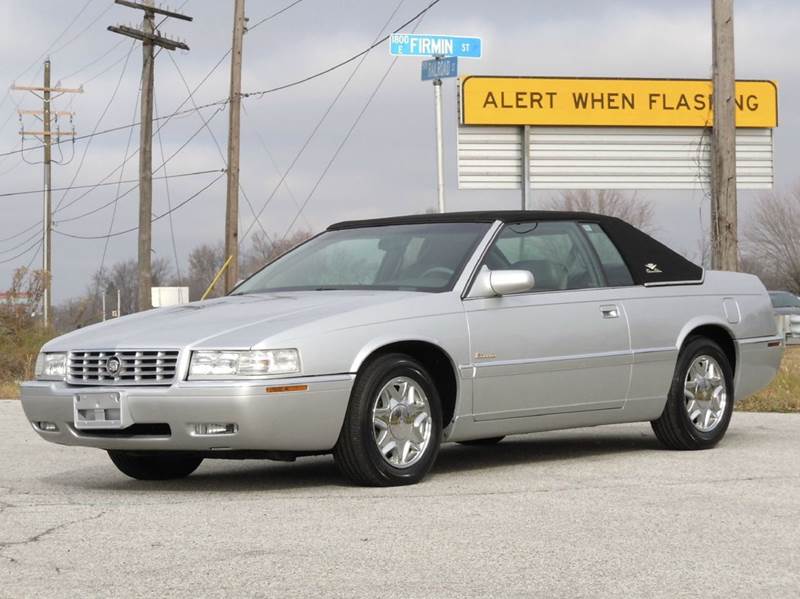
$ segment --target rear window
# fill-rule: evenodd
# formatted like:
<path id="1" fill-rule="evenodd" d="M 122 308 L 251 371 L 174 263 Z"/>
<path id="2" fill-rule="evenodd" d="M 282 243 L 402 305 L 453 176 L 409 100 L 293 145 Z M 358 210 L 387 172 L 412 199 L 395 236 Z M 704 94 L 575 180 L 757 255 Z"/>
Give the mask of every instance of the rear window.
<path id="1" fill-rule="evenodd" d="M 597 254 L 599 258 L 607 280 L 608 285 L 612 287 L 635 285 L 629 270 L 620 253 L 614 244 L 599 225 L 595 223 L 582 223 L 581 226 Z"/>

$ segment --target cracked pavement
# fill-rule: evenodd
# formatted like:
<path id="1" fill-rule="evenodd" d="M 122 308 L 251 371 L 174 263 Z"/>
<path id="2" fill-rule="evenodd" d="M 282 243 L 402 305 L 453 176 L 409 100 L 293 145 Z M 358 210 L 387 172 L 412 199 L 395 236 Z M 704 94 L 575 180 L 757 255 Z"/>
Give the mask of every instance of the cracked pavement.
<path id="1" fill-rule="evenodd" d="M 130 480 L 116 470 L 103 451 L 46 444 L 31 430 L 17 401 L 0 401 L 0 597 L 186 596 L 353 597 L 382 595 L 408 597 L 602 597 L 606 596 L 691 597 L 798 597 L 800 584 L 800 415 L 735 413 L 728 435 L 718 449 L 702 452 L 672 452 L 661 449 L 646 423 L 510 437 L 496 447 L 445 446 L 431 475 L 419 486 L 369 490 L 344 484 L 329 457 L 304 458 L 292 464 L 270 462 L 206 461 L 194 475 L 182 481 L 144 483 Z"/>

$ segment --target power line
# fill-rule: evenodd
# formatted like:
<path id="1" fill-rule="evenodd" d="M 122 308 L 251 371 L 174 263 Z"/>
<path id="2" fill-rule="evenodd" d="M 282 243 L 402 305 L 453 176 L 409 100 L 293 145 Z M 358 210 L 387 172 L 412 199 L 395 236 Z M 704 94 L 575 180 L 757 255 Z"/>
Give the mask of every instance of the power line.
<path id="1" fill-rule="evenodd" d="M 130 194 L 138 188 L 138 179 L 135 185 L 128 189 L 123 193 L 118 195 L 113 199 L 100 206 L 94 208 L 83 213 L 55 221 L 55 224 L 62 224 L 68 222 L 72 222 L 95 214 L 112 205 L 116 205 L 118 201 Z M 154 177 L 155 180 L 169 179 L 186 176 L 225 172 L 225 169 L 214 169 L 216 170 L 201 171 L 185 174 L 171 175 L 168 177 Z M 111 183 L 112 185 L 117 183 Z M 116 213 L 116 207 L 114 213 Z"/>
<path id="2" fill-rule="evenodd" d="M 351 63 L 379 46 L 388 40 L 391 33 L 371 45 L 367 48 L 345 60 L 311 75 L 295 81 L 275 87 L 258 91 L 242 93 L 242 97 L 260 98 L 266 95 L 294 87 L 323 76 Z M 159 118 L 158 120 L 169 120 L 175 117 L 199 111 L 206 108 L 223 106 L 229 104 L 229 97 L 219 100 L 200 105 L 195 108 L 181 110 L 181 107 L 188 101 L 187 97 L 173 113 Z M 139 126 L 139 121 L 118 126 L 82 136 L 75 136 L 74 141 L 80 141 L 93 137 L 127 129 L 127 128 Z M 395 33 L 425 14 L 442 0 L 433 0 L 428 6 L 393 31 Z M 203 84 L 229 54 L 231 50 L 227 51 L 197 87 Z M 21 153 L 21 150 L 12 150 L 0 153 L 0 157 Z M 28 150 L 37 149 L 42 146 L 28 148 Z"/>
<path id="3" fill-rule="evenodd" d="M 297 163 L 346 89 L 357 73 L 366 58 L 366 53 L 361 53 L 361 59 L 340 88 L 338 92 L 329 104 L 307 138 L 298 151 L 281 178 L 258 212 L 257 218 L 259 218 L 275 196 L 277 191 L 286 179 Z M 399 10 L 405 0 L 400 0 L 387 21 L 377 33 L 378 39 Z M 240 244 L 244 241 L 252 229 L 253 225 L 251 224 L 240 238 Z M 298 207 L 298 213 L 302 211 L 302 207 Z"/>
<path id="4" fill-rule="evenodd" d="M 212 186 L 226 174 L 223 172 L 201 189 L 190 196 L 185 200 L 166 212 L 152 218 L 151 222 L 155 222 L 178 210 L 190 202 Z M 95 236 L 83 236 L 69 233 L 62 231 L 54 231 L 63 236 L 76 239 L 93 240 L 119 236 L 138 230 L 138 226 L 105 235 Z"/>
<path id="5" fill-rule="evenodd" d="M 41 235 L 41 230 L 38 230 L 31 236 L 27 238 L 13 246 L 2 250 L 0 250 L 0 254 L 5 254 L 16 250 L 20 247 L 29 243 Z"/>
<path id="6" fill-rule="evenodd" d="M 278 16 L 287 11 L 298 4 L 299 4 L 304 0 L 296 0 L 288 5 L 281 9 L 263 18 L 257 22 L 253 25 L 247 28 L 248 33 L 253 30 L 262 24 L 268 21 L 273 19 Z"/>
<path id="7" fill-rule="evenodd" d="M 77 21 L 84 13 L 90 4 L 91 4 L 96 0 L 87 0 L 79 11 L 49 46 L 23 71 L 14 79 L 19 79 L 29 72 L 31 68 L 37 65 L 49 54 L 52 49 Z"/>
<path id="8" fill-rule="evenodd" d="M 23 235 L 29 231 L 41 225 L 38 221 L 27 227 L 19 231 L 13 235 L 5 238 L 0 238 L 0 243 L 13 240 Z"/>
<path id="9" fill-rule="evenodd" d="M 41 247 L 42 239 L 38 240 L 32 245 L 16 255 L 10 258 L 5 259 L 0 262 L 0 264 L 5 264 L 13 261 L 23 256 L 33 249 L 37 247 Z"/>
<path id="10" fill-rule="evenodd" d="M 92 66 L 105 59 L 109 56 L 111 52 L 124 43 L 127 40 L 120 39 L 107 49 L 99 54 L 98 56 L 63 78 L 68 79 L 72 79 L 80 73 Z"/>
<path id="11" fill-rule="evenodd" d="M 294 87 L 325 75 L 352 62 L 365 55 L 388 40 L 392 34 L 398 32 L 405 27 L 423 16 L 442 0 L 432 0 L 427 7 L 420 11 L 413 17 L 395 29 L 392 33 L 387 35 L 376 41 L 365 49 L 347 59 L 314 74 L 292 82 L 264 90 L 253 92 L 243 93 L 242 98 L 253 97 L 261 97 L 268 94 Z"/>
<path id="12" fill-rule="evenodd" d="M 120 75 L 109 99 L 101 113 L 91 133 L 96 133 L 107 113 L 113 103 L 120 88 L 125 74 L 127 70 L 128 62 L 136 43 L 132 43 L 125 58 L 125 62 L 121 71 Z M 63 194 L 56 204 L 56 212 L 66 198 L 69 191 L 79 176 L 85 162 L 86 157 L 91 146 L 93 138 L 90 138 L 85 148 L 69 186 L 65 189 Z"/>
<path id="13" fill-rule="evenodd" d="M 26 270 L 30 270 L 32 265 L 37 258 L 41 250 L 41 243 L 36 249 L 36 251 L 32 254 L 31 258 L 25 267 Z"/>
<path id="14" fill-rule="evenodd" d="M 336 149 L 301 206 L 299 211 L 290 224 L 281 238 L 282 240 L 286 238 L 299 217 L 308 204 L 324 178 L 351 136 L 356 127 L 374 99 L 398 60 L 396 55 L 375 87 L 364 105 L 342 140 Z M 421 18 L 415 25 L 412 31 L 415 32 L 422 21 Z"/>
<path id="15" fill-rule="evenodd" d="M 281 176 L 281 170 L 273 154 L 268 147 L 257 127 L 253 127 L 252 129 L 259 143 L 265 152 L 278 176 Z M 290 198 L 294 204 L 295 208 L 299 209 L 300 205 L 297 200 L 296 196 L 292 190 L 287 180 L 285 179 L 283 184 Z M 265 231 L 259 220 L 258 222 L 268 241 L 272 241 L 270 236 Z M 244 113 L 248 119 L 252 118 L 247 110 L 247 109 L 244 103 L 242 107 Z M 309 226 L 311 226 L 307 219 L 303 218 Z M 256 214 L 254 210 L 252 211 L 254 218 Z"/>
<path id="16" fill-rule="evenodd" d="M 120 198 L 129 193 L 136 187 L 130 189 L 124 194 L 120 193 L 121 182 L 125 171 L 124 165 L 127 161 L 134 130 L 130 128 L 123 158 L 123 168 L 121 169 L 114 199 L 112 200 L 113 208 L 111 217 L 107 231 L 107 235 L 112 232 L 116 218 Z M 99 268 L 98 271 L 100 278 L 102 278 L 111 238 L 107 237 L 105 240 Z M 134 110 L 132 118 L 135 118 L 139 108 L 141 88 L 138 88 L 134 104 Z M 89 212 L 92 213 L 101 210 L 104 206 Z M 77 216 L 81 218 L 89 214 L 85 214 Z"/>
<path id="17" fill-rule="evenodd" d="M 89 188 L 94 189 L 100 187 L 121 184 L 138 183 L 138 179 L 131 179 L 122 181 L 102 182 L 89 184 L 75 185 L 68 187 L 52 188 L 51 191 L 60 191 L 72 189 L 85 189 Z M 162 179 L 177 178 L 219 172 L 225 169 L 212 169 L 210 170 L 198 171 L 169 175 L 165 175 L 153 178 L 157 180 Z M 45 189 L 38 189 L 34 190 L 28 190 L 24 191 L 0 193 L 0 197 L 7 197 L 43 193 Z"/>
<path id="18" fill-rule="evenodd" d="M 161 125 L 163 126 L 173 118 L 202 110 L 206 108 L 223 106 L 228 103 L 228 99 L 225 99 L 200 105 L 196 108 L 186 109 L 180 109 L 190 98 L 186 98 L 180 105 L 178 109 L 170 114 L 158 118 L 154 118 L 153 121 L 166 121 Z M 92 133 L 74 137 L 74 141 L 80 141 L 107 134 L 128 129 L 134 127 L 138 127 L 141 123 L 138 121 L 127 124 L 113 127 Z M 226 58 L 230 51 L 228 51 L 212 69 L 203 81 L 193 90 L 192 94 L 196 93 L 197 90 L 221 63 Z M 18 154 L 24 150 L 13 150 L 0 153 L 0 157 L 16 154 Z M 42 145 L 26 148 L 26 150 L 40 149 L 45 146 Z"/>
<path id="19" fill-rule="evenodd" d="M 207 125 L 205 126 L 216 148 L 226 169 L 227 167 L 227 158 L 221 147 L 221 146 L 212 129 Z M 169 57 L 187 91 L 191 89 L 190 88 L 183 73 L 178 64 L 170 53 Z M 239 185 L 239 189 L 247 203 L 254 218 L 256 213 L 253 205 L 246 193 L 243 186 L 240 181 Z M 261 229 L 269 240 L 269 236 L 259 220 L 259 225 Z M 197 106 L 190 94 L 192 105 L 196 108 Z"/>
<path id="20" fill-rule="evenodd" d="M 177 277 L 179 285 L 183 284 L 180 270 L 180 264 L 178 256 L 177 246 L 175 237 L 173 217 L 171 212 L 172 208 L 169 182 L 169 178 L 164 178 L 168 211 L 169 209 L 169 226 L 171 238 L 171 242 L 175 263 Z M 160 130 L 157 134 L 162 163 L 165 157 L 164 147 Z M 156 98 L 154 94 L 154 112 L 157 117 L 158 111 Z M 168 174 L 165 166 L 164 170 L 165 176 Z M 167 55 L 172 59 L 172 54 Z"/>
<path id="21" fill-rule="evenodd" d="M 113 4 L 109 4 L 106 8 L 101 11 L 94 19 L 79 32 L 69 40 L 48 53 L 51 55 L 58 53 L 78 39 L 95 24 L 107 13 L 108 13 L 113 6 Z"/>
<path id="22" fill-rule="evenodd" d="M 102 52 L 95 58 L 78 69 L 65 77 L 65 79 L 71 79 L 80 73 L 108 57 L 110 53 L 126 41 L 125 39 L 120 39 L 103 52 Z M 109 70 L 115 65 L 119 63 L 124 58 L 120 58 L 109 67 L 82 83 L 84 85 L 97 78 Z M 161 26 L 168 17 L 164 17 L 156 26 L 157 28 Z M 185 0 L 178 8 L 179 12 L 189 1 Z M 94 20 L 92 24 L 96 23 L 108 9 Z M 109 8 L 113 6 L 112 3 Z"/>

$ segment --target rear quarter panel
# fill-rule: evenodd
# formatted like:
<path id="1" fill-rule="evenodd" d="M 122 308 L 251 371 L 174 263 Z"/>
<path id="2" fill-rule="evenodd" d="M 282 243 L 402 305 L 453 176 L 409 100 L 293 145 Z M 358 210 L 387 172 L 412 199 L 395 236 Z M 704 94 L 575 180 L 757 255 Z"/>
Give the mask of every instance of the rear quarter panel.
<path id="1" fill-rule="evenodd" d="M 648 402 L 652 407 L 656 418 L 663 407 L 671 382 L 679 351 L 687 336 L 700 326 L 714 325 L 726 331 L 735 341 L 737 360 L 735 379 L 736 400 L 741 399 L 769 383 L 779 367 L 782 348 L 768 348 L 768 341 L 775 338 L 777 333 L 769 298 L 760 280 L 753 276 L 739 273 L 708 271 L 703 284 L 630 288 L 623 302 L 630 325 L 634 365 L 629 396 L 630 402 Z"/>

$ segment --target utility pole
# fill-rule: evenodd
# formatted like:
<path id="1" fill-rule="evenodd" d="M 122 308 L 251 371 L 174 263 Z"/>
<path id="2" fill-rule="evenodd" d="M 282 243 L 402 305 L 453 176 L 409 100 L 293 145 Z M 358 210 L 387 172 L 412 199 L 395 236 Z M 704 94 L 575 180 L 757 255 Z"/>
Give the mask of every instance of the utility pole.
<path id="1" fill-rule="evenodd" d="M 125 0 L 115 0 L 116 3 L 127 7 L 142 10 L 144 14 L 141 30 L 125 26 L 109 26 L 107 30 L 142 41 L 143 55 L 142 82 L 140 118 L 139 183 L 138 285 L 138 311 L 151 309 L 152 267 L 151 249 L 152 245 L 152 137 L 154 70 L 154 47 L 170 50 L 181 49 L 190 50 L 185 43 L 165 37 L 156 31 L 155 20 L 156 14 L 192 22 L 192 17 L 155 7 L 152 0 L 146 0 L 142 3 Z"/>
<path id="2" fill-rule="evenodd" d="M 238 204 L 240 160 L 240 120 L 241 98 L 241 79 L 243 40 L 245 29 L 245 0 L 235 0 L 231 57 L 229 103 L 229 122 L 228 141 L 225 240 L 226 259 L 229 260 L 229 266 L 225 272 L 224 285 L 225 293 L 230 292 L 239 280 L 239 244 L 238 227 L 239 209 Z"/>
<path id="3" fill-rule="evenodd" d="M 19 110 L 20 117 L 24 115 L 33 115 L 41 120 L 42 131 L 28 131 L 23 128 L 20 133 L 24 137 L 29 135 L 41 139 L 44 153 L 43 162 L 44 169 L 43 186 L 43 213 L 42 246 L 43 261 L 42 266 L 44 285 L 42 302 L 43 306 L 42 313 L 44 327 L 49 326 L 52 301 L 52 265 L 51 261 L 52 249 L 51 239 L 52 235 L 52 148 L 53 138 L 59 143 L 62 136 L 75 137 L 75 131 L 61 131 L 59 126 L 54 133 L 52 127 L 53 117 L 64 115 L 72 117 L 73 113 L 69 112 L 53 111 L 51 105 L 53 92 L 58 96 L 65 93 L 82 93 L 82 88 L 51 87 L 51 64 L 49 58 L 44 63 L 44 77 L 42 87 L 34 86 L 22 86 L 12 85 L 13 90 L 31 92 L 41 98 L 43 103 L 42 110 Z"/>
<path id="4" fill-rule="evenodd" d="M 736 173 L 736 128 L 735 79 L 733 12 L 733 0 L 712 0 L 713 42 L 713 114 L 711 186 L 712 248 L 712 268 L 721 270 L 738 271 L 738 261 L 738 231 Z"/>

